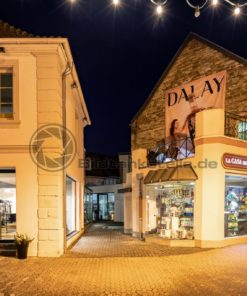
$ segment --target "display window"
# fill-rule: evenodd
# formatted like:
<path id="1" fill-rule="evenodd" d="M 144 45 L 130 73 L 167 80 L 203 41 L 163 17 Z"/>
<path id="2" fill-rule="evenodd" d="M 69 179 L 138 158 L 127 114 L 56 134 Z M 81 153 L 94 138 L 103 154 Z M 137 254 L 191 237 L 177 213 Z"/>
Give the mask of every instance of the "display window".
<path id="1" fill-rule="evenodd" d="M 247 235 L 247 176 L 239 176 L 227 175 L 225 178 L 225 233 L 225 237 L 231 237 L 238 236 Z"/>
<path id="2" fill-rule="evenodd" d="M 0 240 L 4 240 L 13 239 L 16 232 L 16 177 L 15 170 L 8 170 L 0 170 Z"/>
<path id="3" fill-rule="evenodd" d="M 84 222 L 85 224 L 89 223 L 93 221 L 93 195 L 91 191 L 90 191 L 85 188 L 84 203 Z"/>
<path id="4" fill-rule="evenodd" d="M 194 225 L 193 221 L 194 205 L 194 182 L 175 182 L 171 183 L 166 183 L 155 185 L 148 185 L 147 188 L 148 195 L 147 196 L 147 229 L 149 233 L 155 233 L 161 237 L 169 239 L 194 239 Z"/>
<path id="5" fill-rule="evenodd" d="M 67 176 L 66 179 L 66 235 L 68 236 L 72 234 L 72 233 L 76 231 L 76 183 L 74 180 Z"/>

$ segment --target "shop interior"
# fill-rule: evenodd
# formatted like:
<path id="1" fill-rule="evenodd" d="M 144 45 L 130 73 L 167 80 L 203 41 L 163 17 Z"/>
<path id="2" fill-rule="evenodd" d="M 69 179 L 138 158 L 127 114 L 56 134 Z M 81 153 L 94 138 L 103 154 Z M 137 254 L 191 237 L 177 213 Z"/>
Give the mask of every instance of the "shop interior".
<path id="1" fill-rule="evenodd" d="M 15 170 L 0 170 L 0 240 L 6 240 L 13 239 L 16 232 L 16 179 Z"/>
<path id="2" fill-rule="evenodd" d="M 227 175 L 225 177 L 225 237 L 231 237 L 247 235 L 247 176 Z"/>
<path id="3" fill-rule="evenodd" d="M 146 228 L 148 232 L 167 239 L 194 239 L 194 223 L 193 219 L 194 205 L 194 192 L 195 182 L 189 181 L 177 181 L 173 182 L 169 181 L 169 182 L 158 183 L 146 186 L 146 202 L 147 200 L 146 215 L 147 219 Z"/>

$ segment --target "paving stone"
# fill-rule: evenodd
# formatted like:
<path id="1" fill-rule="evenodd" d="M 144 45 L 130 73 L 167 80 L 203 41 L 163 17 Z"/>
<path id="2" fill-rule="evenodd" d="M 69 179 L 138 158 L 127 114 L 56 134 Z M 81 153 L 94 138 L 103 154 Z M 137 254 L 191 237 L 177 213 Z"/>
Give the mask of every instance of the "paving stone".
<path id="1" fill-rule="evenodd" d="M 108 229 L 106 224 L 94 224 L 79 241 L 71 251 L 59 258 L 30 258 L 23 260 L 0 257 L 0 296 L 27 296 L 31 295 L 46 296 L 77 296 L 81 295 L 92 296 L 119 296 L 128 295 L 191 296 L 197 295 L 204 296 L 246 296 L 247 284 L 246 280 L 247 270 L 247 245 L 232 246 L 227 248 L 206 250 L 190 248 L 172 248 L 149 243 L 145 243 L 122 233 L 122 228 L 118 226 Z"/>

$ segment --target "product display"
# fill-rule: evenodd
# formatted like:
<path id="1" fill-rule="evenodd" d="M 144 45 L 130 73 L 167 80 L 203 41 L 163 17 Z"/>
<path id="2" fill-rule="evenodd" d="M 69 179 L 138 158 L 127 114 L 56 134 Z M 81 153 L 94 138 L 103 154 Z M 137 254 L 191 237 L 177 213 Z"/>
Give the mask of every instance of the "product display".
<path id="1" fill-rule="evenodd" d="M 228 237 L 239 236 L 247 234 L 247 188 L 241 184 L 238 186 L 226 186 L 225 209 L 225 236 Z"/>
<path id="2" fill-rule="evenodd" d="M 4 235 L 5 236 L 11 237 L 11 235 L 15 230 L 16 215 L 12 210 L 12 205 L 11 201 L 4 200 L 0 200 L 0 239 L 2 239 Z"/>
<path id="3" fill-rule="evenodd" d="M 156 215 L 157 223 L 157 233 L 162 237 L 169 239 L 194 239 L 194 233 L 193 231 L 194 227 L 193 222 L 194 200 L 194 186 L 184 183 L 173 183 L 175 184 L 170 184 L 162 186 L 156 187 L 155 193 L 156 195 L 156 205 L 157 211 Z"/>

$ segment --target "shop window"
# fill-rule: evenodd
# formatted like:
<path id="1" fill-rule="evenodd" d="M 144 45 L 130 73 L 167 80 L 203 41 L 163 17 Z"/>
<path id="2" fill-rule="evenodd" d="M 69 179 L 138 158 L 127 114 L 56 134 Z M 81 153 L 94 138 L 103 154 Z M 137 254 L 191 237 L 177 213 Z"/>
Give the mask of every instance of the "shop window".
<path id="1" fill-rule="evenodd" d="M 72 179 L 70 177 L 66 177 L 66 232 L 67 236 L 72 234 L 72 233 L 76 231 L 76 211 L 77 207 L 76 202 L 76 182 Z"/>
<path id="2" fill-rule="evenodd" d="M 14 235 L 16 231 L 16 179 L 15 170 L 0 170 L 0 239 L 14 239 Z"/>
<path id="3" fill-rule="evenodd" d="M 92 192 L 86 189 L 85 188 L 84 203 L 84 222 L 85 224 L 89 223 L 93 221 L 93 196 Z"/>
<path id="4" fill-rule="evenodd" d="M 155 233 L 161 237 L 168 239 L 194 239 L 194 233 L 193 214 L 194 210 L 194 182 L 170 182 L 156 185 L 151 185 L 147 187 L 147 229 L 149 233 Z"/>
<path id="5" fill-rule="evenodd" d="M 113 193 L 108 193 L 108 215 L 110 220 L 114 220 L 115 210 L 115 194 Z"/>
<path id="6" fill-rule="evenodd" d="M 247 176 L 233 176 L 227 175 L 225 178 L 225 185 L 226 183 L 225 190 L 225 237 L 231 237 L 238 236 L 247 235 Z"/>

